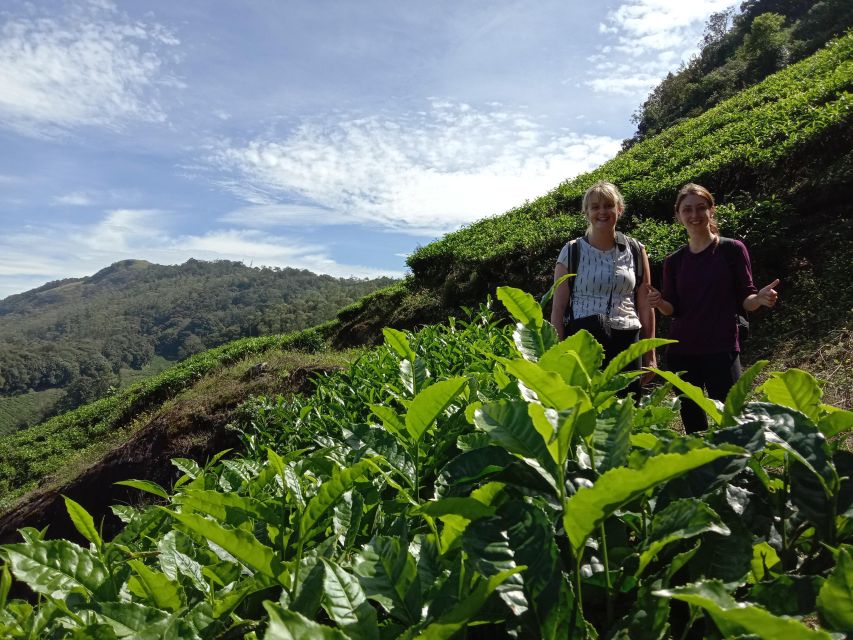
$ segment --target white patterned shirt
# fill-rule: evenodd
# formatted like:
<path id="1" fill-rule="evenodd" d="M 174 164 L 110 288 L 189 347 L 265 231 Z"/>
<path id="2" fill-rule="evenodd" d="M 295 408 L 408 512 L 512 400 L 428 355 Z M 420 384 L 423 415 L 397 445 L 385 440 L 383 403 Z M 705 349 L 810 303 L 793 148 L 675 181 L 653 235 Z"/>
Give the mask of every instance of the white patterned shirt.
<path id="1" fill-rule="evenodd" d="M 630 247 L 618 245 L 607 251 L 601 251 L 592 246 L 585 238 L 580 238 L 575 246 L 580 250 L 578 269 L 578 275 L 570 280 L 571 294 L 572 316 L 577 319 L 597 314 L 607 314 L 608 302 L 612 293 L 612 302 L 610 310 L 610 326 L 615 329 L 640 329 L 641 323 L 635 307 L 634 292 L 636 281 L 633 256 Z M 557 261 L 565 266 L 571 274 L 571 268 L 568 262 L 568 244 L 562 248 Z"/>

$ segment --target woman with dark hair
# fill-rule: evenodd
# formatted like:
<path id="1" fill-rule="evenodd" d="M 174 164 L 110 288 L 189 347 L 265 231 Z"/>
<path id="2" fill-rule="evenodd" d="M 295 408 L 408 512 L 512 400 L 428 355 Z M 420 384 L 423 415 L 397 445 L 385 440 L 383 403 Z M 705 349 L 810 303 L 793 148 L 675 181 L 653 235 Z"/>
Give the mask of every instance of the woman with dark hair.
<path id="1" fill-rule="evenodd" d="M 760 290 L 754 287 L 749 253 L 741 241 L 720 237 L 715 218 L 716 210 L 713 196 L 705 187 L 690 183 L 679 191 L 675 205 L 675 218 L 687 229 L 689 243 L 666 258 L 664 263 L 662 292 L 650 287 L 647 299 L 648 305 L 673 318 L 669 338 L 679 341 L 667 347 L 667 370 L 684 372 L 683 379 L 704 390 L 710 398 L 723 401 L 741 373 L 738 315 L 755 310 L 761 306 L 772 307 L 776 305 L 778 278 Z M 689 433 L 707 429 L 707 419 L 704 412 L 693 402 L 684 398 L 680 409 L 685 430 Z"/>
<path id="2" fill-rule="evenodd" d="M 563 248 L 557 260 L 554 272 L 555 281 L 567 274 L 577 272 L 576 277 L 564 281 L 555 289 L 552 306 L 551 321 L 560 339 L 581 329 L 587 329 L 604 347 L 605 363 L 638 340 L 640 334 L 645 338 L 655 337 L 655 315 L 647 300 L 647 288 L 650 281 L 648 260 L 644 247 L 636 240 L 616 231 L 617 222 L 624 210 L 624 200 L 616 185 L 601 180 L 589 188 L 583 197 L 582 208 L 588 222 L 587 233 L 582 237 L 569 241 Z M 655 351 L 644 354 L 642 365 L 656 367 Z M 654 374 L 646 374 L 643 379 L 650 379 Z M 642 367 L 639 357 L 635 368 Z"/>

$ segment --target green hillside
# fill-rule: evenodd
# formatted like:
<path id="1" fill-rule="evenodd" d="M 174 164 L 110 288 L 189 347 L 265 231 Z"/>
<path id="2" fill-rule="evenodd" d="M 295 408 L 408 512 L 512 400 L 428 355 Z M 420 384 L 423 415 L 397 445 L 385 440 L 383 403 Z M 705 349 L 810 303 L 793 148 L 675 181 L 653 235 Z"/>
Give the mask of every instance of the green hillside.
<path id="1" fill-rule="evenodd" d="M 154 265 L 145 261 L 129 260 L 111 265 L 90 277 L 58 281 L 0 301 L 0 433 L 12 431 L 104 396 L 111 387 L 121 387 L 127 381 L 148 371 L 153 360 L 156 372 L 163 369 L 163 360 L 172 362 L 241 337 L 287 333 L 329 321 L 340 308 L 391 282 L 388 277 L 371 280 L 334 278 L 296 269 L 252 268 L 230 261 L 207 262 L 192 260 L 177 266 Z"/>
<path id="2" fill-rule="evenodd" d="M 609 162 L 502 216 L 482 220 L 413 253 L 411 277 L 361 298 L 324 325 L 289 335 L 246 339 L 204 352 L 116 394 L 0 440 L 0 494 L 17 498 L 112 432 L 131 434 L 153 413 L 185 392 L 212 398 L 224 392 L 215 373 L 239 365 L 244 380 L 251 361 L 354 344 L 382 344 L 300 390 L 274 386 L 227 415 L 242 447 L 214 459 L 177 459 L 172 476 L 141 468 L 125 500 L 106 515 L 101 491 L 79 491 L 63 501 L 59 485 L 50 511 L 59 531 L 76 542 L 29 528 L 20 543 L 0 545 L 0 633 L 12 637 L 268 638 L 401 639 L 428 638 L 841 638 L 853 632 L 853 483 L 850 243 L 853 206 L 853 32 L 747 90 L 626 150 Z M 585 226 L 578 211 L 585 187 L 601 178 L 618 184 L 628 200 L 627 230 L 647 244 L 656 273 L 664 256 L 685 240 L 671 218 L 674 193 L 685 181 L 703 182 L 717 195 L 723 232 L 747 241 L 759 281 L 779 276 L 781 304 L 756 318 L 745 361 L 749 368 L 721 408 L 672 373 L 659 372 L 663 385 L 642 400 L 617 397 L 635 375 L 622 367 L 665 340 L 644 340 L 602 369 L 602 348 L 583 331 L 559 343 L 537 299 L 548 287 L 559 246 Z M 700 436 L 685 436 L 677 423 L 679 394 L 699 402 L 713 427 Z M 17 589 L 38 594 L 38 606 L 11 596 L 12 575 Z M 109 480 L 119 477 L 123 458 L 115 457 Z"/>

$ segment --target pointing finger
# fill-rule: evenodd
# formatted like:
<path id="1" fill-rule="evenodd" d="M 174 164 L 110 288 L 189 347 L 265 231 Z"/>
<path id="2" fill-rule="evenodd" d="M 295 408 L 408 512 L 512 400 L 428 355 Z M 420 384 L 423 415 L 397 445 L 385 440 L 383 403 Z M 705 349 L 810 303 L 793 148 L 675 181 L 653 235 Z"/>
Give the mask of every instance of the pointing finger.
<path id="1" fill-rule="evenodd" d="M 779 285 L 780 281 L 778 278 L 765 287 L 765 289 L 770 289 L 774 288 Z"/>

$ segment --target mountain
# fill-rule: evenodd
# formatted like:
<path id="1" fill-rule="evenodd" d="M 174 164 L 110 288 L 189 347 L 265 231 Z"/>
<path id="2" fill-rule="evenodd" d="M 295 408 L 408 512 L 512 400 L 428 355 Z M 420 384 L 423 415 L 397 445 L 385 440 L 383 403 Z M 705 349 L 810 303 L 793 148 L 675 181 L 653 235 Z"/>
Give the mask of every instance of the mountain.
<path id="1" fill-rule="evenodd" d="M 156 373 L 175 361 L 241 337 L 285 333 L 313 326 L 332 318 L 336 311 L 370 292 L 393 282 L 389 277 L 370 280 L 336 278 L 291 268 L 251 268 L 236 262 L 190 260 L 179 266 L 162 266 L 139 260 L 125 260 L 114 264 L 89 277 L 59 280 L 0 301 L 0 434 L 95 399 L 143 372 Z M 32 401 L 46 398 L 44 404 Z"/>

